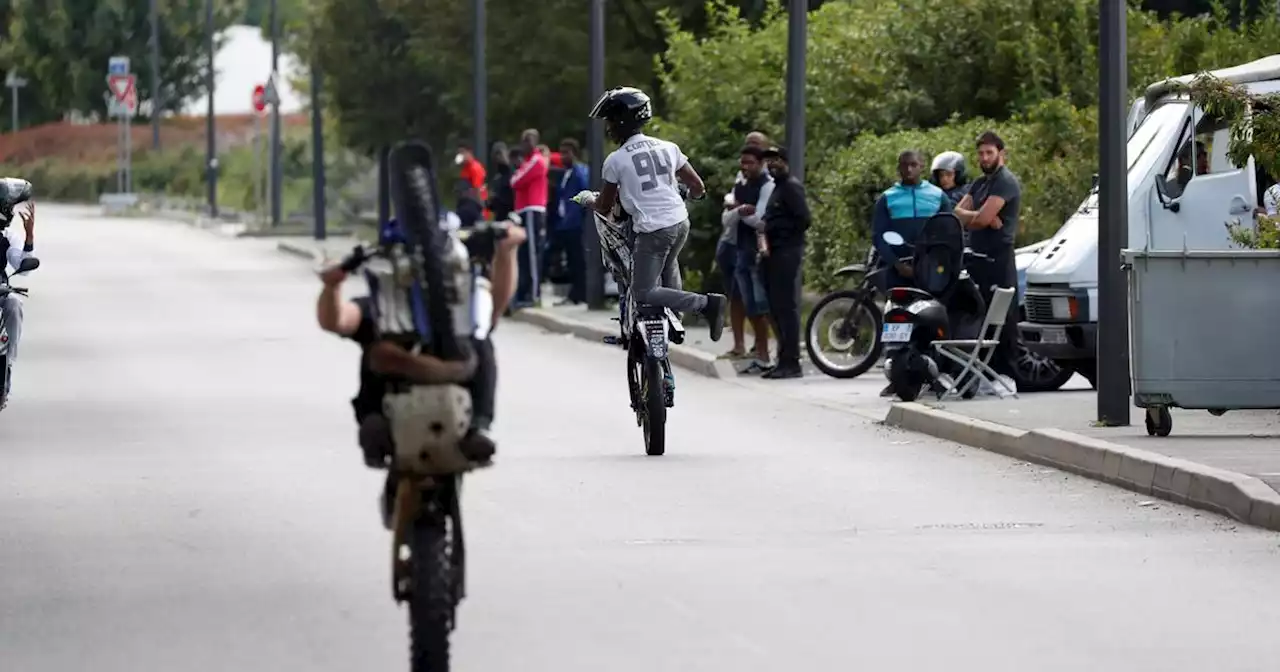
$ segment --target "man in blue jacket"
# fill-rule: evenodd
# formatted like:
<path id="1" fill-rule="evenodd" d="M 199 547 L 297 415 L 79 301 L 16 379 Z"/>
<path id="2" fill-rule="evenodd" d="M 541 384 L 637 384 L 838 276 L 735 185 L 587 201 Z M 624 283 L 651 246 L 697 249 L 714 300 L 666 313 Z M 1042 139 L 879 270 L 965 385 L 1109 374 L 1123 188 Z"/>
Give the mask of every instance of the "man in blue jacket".
<path id="1" fill-rule="evenodd" d="M 880 263 L 890 267 L 885 275 L 884 287 L 912 286 L 912 263 L 906 248 L 890 246 L 882 237 L 885 232 L 893 231 L 901 235 L 908 245 L 914 243 L 924 224 L 929 218 L 940 212 L 953 212 L 953 205 L 941 188 L 921 179 L 924 164 L 920 151 L 908 150 L 900 154 L 898 164 L 900 181 L 881 194 L 875 204 L 873 218 L 873 243 L 880 256 Z"/>
<path id="2" fill-rule="evenodd" d="M 586 302 L 586 267 L 583 240 L 583 227 L 587 217 L 585 208 L 572 200 L 573 196 L 590 188 L 589 168 L 579 160 L 580 146 L 576 140 L 568 138 L 561 142 L 560 151 L 564 169 L 558 187 L 557 216 L 550 243 L 552 249 L 564 249 L 572 287 L 564 304 L 580 304 Z"/>

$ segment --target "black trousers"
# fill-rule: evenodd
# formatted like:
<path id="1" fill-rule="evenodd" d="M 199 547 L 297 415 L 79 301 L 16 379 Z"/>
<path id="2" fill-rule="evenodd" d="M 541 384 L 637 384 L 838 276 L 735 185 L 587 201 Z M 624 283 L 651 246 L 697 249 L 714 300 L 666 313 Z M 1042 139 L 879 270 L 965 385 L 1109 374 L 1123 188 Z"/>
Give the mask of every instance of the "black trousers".
<path id="1" fill-rule="evenodd" d="M 546 252 L 546 260 L 553 258 L 557 251 L 563 251 L 565 255 L 567 268 L 570 280 L 570 290 L 567 298 L 574 302 L 585 302 L 586 284 L 585 273 L 586 275 L 585 252 L 583 237 L 583 233 L 581 229 L 556 230 L 549 235 L 549 242 Z M 543 267 L 545 274 L 550 264 L 544 262 Z"/>
<path id="2" fill-rule="evenodd" d="M 546 212 L 525 211 L 521 216 L 526 233 L 526 241 L 522 243 L 518 253 L 518 282 L 516 296 L 516 304 L 526 304 L 536 302 L 540 295 L 541 271 L 540 259 L 543 255 L 546 233 Z"/>
<path id="3" fill-rule="evenodd" d="M 771 314 L 779 342 L 777 363 L 779 368 L 798 368 L 800 364 L 800 336 L 801 328 L 800 305 L 802 289 L 802 268 L 804 247 L 802 243 L 770 248 L 768 256 L 763 259 L 762 266 Z"/>
<path id="4" fill-rule="evenodd" d="M 1017 274 L 1014 247 L 1009 246 L 991 250 L 974 250 L 992 257 L 991 261 L 976 260 L 969 264 L 969 274 L 977 285 L 984 299 L 989 305 L 994 295 L 994 286 L 1017 288 Z M 1016 295 L 1010 305 L 1007 317 L 999 336 L 1000 344 L 993 358 L 993 365 L 998 363 L 1002 366 L 1008 362 L 1018 339 L 1017 333 L 1018 304 Z"/>

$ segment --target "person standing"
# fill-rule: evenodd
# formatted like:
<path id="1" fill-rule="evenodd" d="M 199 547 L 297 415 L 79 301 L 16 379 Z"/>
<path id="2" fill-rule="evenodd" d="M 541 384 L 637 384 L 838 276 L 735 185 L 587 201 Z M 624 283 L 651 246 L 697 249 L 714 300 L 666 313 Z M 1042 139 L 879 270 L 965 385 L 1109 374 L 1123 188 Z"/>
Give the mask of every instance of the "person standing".
<path id="1" fill-rule="evenodd" d="M 735 229 L 735 266 L 734 286 L 742 301 L 746 317 L 750 319 L 755 336 L 755 358 L 742 373 L 762 373 L 769 369 L 770 363 L 768 318 L 770 313 L 768 295 L 759 258 L 766 249 L 758 243 L 758 236 L 765 226 L 763 216 L 776 185 L 764 166 L 764 149 L 747 144 L 740 152 L 740 166 L 744 181 L 735 185 L 733 193 L 735 207 L 724 214 L 722 221 L 729 221 Z"/>
<path id="2" fill-rule="evenodd" d="M 767 245 L 763 252 L 763 265 L 770 308 L 779 340 L 777 365 L 762 377 L 770 379 L 800 378 L 803 374 L 800 363 L 800 303 L 802 287 L 802 268 L 807 231 L 812 220 L 804 188 L 798 179 L 790 173 L 787 148 L 775 145 L 765 150 L 764 157 L 769 161 L 769 170 L 774 182 L 774 189 L 764 214 L 764 232 Z"/>
<path id="3" fill-rule="evenodd" d="M 908 246 L 914 243 L 928 219 L 941 212 L 952 212 L 952 204 L 943 189 L 921 179 L 923 163 L 920 151 L 906 150 L 899 155 L 898 165 L 899 181 L 880 195 L 873 208 L 872 242 L 879 255 L 881 265 L 889 268 L 882 276 L 883 289 L 913 285 L 913 268 Z M 892 246 L 882 238 L 887 231 L 902 235 L 904 245 Z"/>
<path id="4" fill-rule="evenodd" d="M 465 181 L 476 191 L 475 195 L 482 204 L 487 200 L 486 171 L 483 164 L 476 158 L 470 145 L 461 141 L 457 146 L 457 152 L 455 156 L 455 162 L 458 166 L 460 179 Z M 486 211 L 483 216 L 487 217 L 490 213 Z"/>
<path id="5" fill-rule="evenodd" d="M 579 143 L 570 137 L 561 142 L 559 155 L 565 166 L 558 188 L 557 210 L 559 223 L 552 234 L 551 246 L 564 252 L 571 286 L 567 299 L 563 303 L 575 305 L 586 302 L 586 274 L 585 251 L 583 240 L 583 227 L 587 224 L 585 208 L 572 200 L 575 195 L 590 188 L 590 177 L 587 165 L 578 160 L 580 149 Z"/>
<path id="6" fill-rule="evenodd" d="M 548 182 L 549 158 L 538 150 L 539 132 L 535 129 L 527 129 L 522 135 L 523 160 L 510 179 L 515 192 L 515 209 L 520 216 L 528 237 L 520 252 L 520 280 L 517 292 L 516 307 L 526 307 L 536 305 L 540 294 L 540 273 L 539 258 L 546 236 L 546 208 L 548 196 Z"/>
<path id="7" fill-rule="evenodd" d="M 735 200 L 733 191 L 726 195 L 722 217 L 722 234 L 717 244 L 715 259 L 723 278 L 725 293 L 729 298 L 730 329 L 733 336 L 733 347 L 719 358 L 734 360 L 751 356 L 746 352 L 745 341 L 746 309 L 742 295 L 737 286 L 736 276 L 737 262 L 737 210 L 739 203 Z M 758 130 L 747 134 L 744 140 L 744 146 L 766 149 L 769 143 L 767 136 Z M 768 335 L 767 331 L 755 335 L 757 352 L 762 339 L 767 352 Z M 735 188 L 747 181 L 743 173 L 740 169 L 734 181 Z"/>
<path id="8" fill-rule="evenodd" d="M 955 208 L 955 213 L 969 232 L 969 244 L 973 251 L 990 257 L 990 262 L 970 264 L 969 273 L 989 303 L 996 287 L 1017 288 L 1015 245 L 1020 213 L 1021 189 L 1019 180 L 1006 166 L 1005 143 L 994 131 L 988 130 L 981 134 L 976 141 L 979 163 L 983 174 L 973 182 L 968 193 Z M 1016 312 L 1018 304 L 1015 296 L 1000 335 L 997 355 L 994 361 L 1002 365 L 1009 362 L 1017 340 Z"/>
<path id="9" fill-rule="evenodd" d="M 486 204 L 491 213 L 494 221 L 504 221 L 514 210 L 514 190 L 511 184 L 512 169 L 507 146 L 502 142 L 494 142 L 491 154 L 491 195 Z"/>

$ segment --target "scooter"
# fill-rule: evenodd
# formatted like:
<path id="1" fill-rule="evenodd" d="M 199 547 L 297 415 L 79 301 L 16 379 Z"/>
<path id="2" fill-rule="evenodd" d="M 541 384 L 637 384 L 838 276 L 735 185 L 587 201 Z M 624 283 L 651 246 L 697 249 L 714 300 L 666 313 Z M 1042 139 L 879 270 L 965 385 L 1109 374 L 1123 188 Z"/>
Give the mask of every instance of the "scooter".
<path id="1" fill-rule="evenodd" d="M 934 341 L 964 336 L 965 332 L 974 331 L 973 325 L 980 325 L 986 311 L 986 302 L 963 266 L 956 279 L 940 297 L 915 287 L 896 287 L 889 290 L 881 340 L 884 345 L 886 360 L 884 369 L 892 391 L 901 401 L 915 401 L 926 386 L 940 399 L 951 389 L 947 379 L 948 362 L 938 363 L 933 346 Z M 894 246 L 905 246 L 905 240 L 897 232 L 887 232 L 882 236 L 885 242 Z M 974 259 L 989 260 L 987 256 L 965 249 L 961 258 L 966 262 Z M 975 388 L 965 394 L 977 393 Z"/>

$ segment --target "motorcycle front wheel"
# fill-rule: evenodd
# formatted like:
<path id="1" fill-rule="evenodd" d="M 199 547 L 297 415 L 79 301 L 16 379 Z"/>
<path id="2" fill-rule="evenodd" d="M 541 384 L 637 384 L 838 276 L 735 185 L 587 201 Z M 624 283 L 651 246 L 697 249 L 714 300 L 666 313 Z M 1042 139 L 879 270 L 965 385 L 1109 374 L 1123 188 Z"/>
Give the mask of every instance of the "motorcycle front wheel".
<path id="1" fill-rule="evenodd" d="M 650 456 L 662 456 L 665 451 L 665 432 L 666 410 L 664 382 L 665 378 L 661 361 L 652 357 L 645 357 L 643 361 L 642 390 L 645 410 L 643 424 L 646 454 Z"/>
<path id="2" fill-rule="evenodd" d="M 879 360 L 883 347 L 882 340 L 883 316 L 881 310 L 869 296 L 858 290 L 840 290 L 826 295 L 814 306 L 805 326 L 805 343 L 808 354 L 815 367 L 828 376 L 841 379 L 851 379 L 865 373 Z M 837 359 L 828 353 L 848 354 L 849 359 Z"/>
<path id="3" fill-rule="evenodd" d="M 438 501 L 424 502 L 420 515 L 413 525 L 411 542 L 412 584 L 409 605 L 411 664 L 411 672 L 447 672 L 450 668 L 450 641 L 456 605 L 455 583 L 458 579 L 449 529 L 451 522 Z"/>

